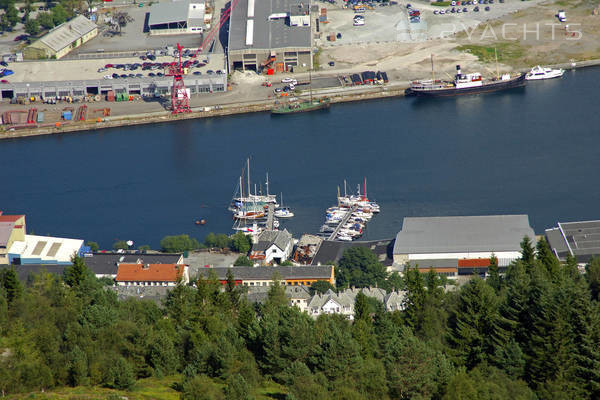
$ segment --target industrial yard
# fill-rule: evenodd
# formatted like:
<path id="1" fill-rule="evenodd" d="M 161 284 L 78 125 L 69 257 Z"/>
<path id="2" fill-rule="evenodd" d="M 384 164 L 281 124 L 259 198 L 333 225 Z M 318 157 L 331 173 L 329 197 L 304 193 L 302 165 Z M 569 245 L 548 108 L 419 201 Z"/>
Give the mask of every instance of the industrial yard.
<path id="1" fill-rule="evenodd" d="M 187 1 L 190 10 L 168 12 L 170 1 L 160 2 L 153 6 L 122 3 L 101 7 L 92 16 L 99 29 L 64 55 L 61 50 L 60 59 L 15 61 L 27 44 L 18 42 L 19 28 L 0 37 L 0 50 L 10 72 L 0 84 L 0 100 L 16 113 L 5 118 L 4 129 L 40 123 L 48 124 L 98 121 L 118 116 L 165 112 L 172 109 L 173 63 L 177 58 L 176 43 L 183 44 L 180 69 L 175 73 L 188 91 L 186 102 L 193 108 L 254 104 L 276 104 L 307 96 L 308 86 L 299 86 L 293 93 L 283 91 L 282 78 L 290 75 L 308 82 L 307 71 L 312 68 L 312 87 L 317 95 L 355 96 L 361 90 L 392 91 L 406 85 L 407 81 L 430 75 L 432 55 L 438 76 L 452 75 L 455 64 L 461 64 L 465 69 L 491 73 L 489 50 L 498 49 L 498 71 L 527 68 L 538 63 L 567 63 L 598 58 L 597 38 L 600 33 L 597 13 L 585 2 L 573 2 L 568 10 L 571 26 L 581 26 L 577 41 L 555 17 L 556 6 L 549 1 L 482 0 L 478 5 L 468 1 L 459 6 L 421 2 L 358 3 L 312 2 L 310 9 L 294 11 L 295 0 L 287 0 L 276 8 L 263 8 L 250 0 L 239 0 L 232 11 L 224 0 L 209 2 Z M 111 22 L 120 13 L 127 13 L 129 23 L 117 32 Z M 197 6 L 204 10 L 204 20 L 189 16 Z M 257 18 L 251 35 L 246 22 Z M 152 17 L 152 8 L 161 12 L 161 18 Z M 169 32 L 155 34 L 161 27 Z M 293 12 L 281 13 L 291 7 Z M 305 33 L 311 31 L 311 40 Z"/>

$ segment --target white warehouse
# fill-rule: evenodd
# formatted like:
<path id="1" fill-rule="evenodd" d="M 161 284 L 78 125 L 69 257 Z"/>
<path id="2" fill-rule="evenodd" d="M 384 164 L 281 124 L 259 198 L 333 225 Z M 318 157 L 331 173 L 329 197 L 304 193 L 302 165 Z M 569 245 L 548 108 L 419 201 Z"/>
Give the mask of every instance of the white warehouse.
<path id="1" fill-rule="evenodd" d="M 528 215 L 492 215 L 486 216 L 424 217 L 408 217 L 404 218 L 402 229 L 396 236 L 393 252 L 394 269 L 402 271 L 404 265 L 409 264 L 427 270 L 432 267 L 440 273 L 450 276 L 457 276 L 462 268 L 468 269 L 469 273 L 478 268 L 487 269 L 492 254 L 496 256 L 501 267 L 521 257 L 521 249 L 520 244 L 524 237 L 528 236 L 535 245 L 535 234 L 529 223 Z"/>

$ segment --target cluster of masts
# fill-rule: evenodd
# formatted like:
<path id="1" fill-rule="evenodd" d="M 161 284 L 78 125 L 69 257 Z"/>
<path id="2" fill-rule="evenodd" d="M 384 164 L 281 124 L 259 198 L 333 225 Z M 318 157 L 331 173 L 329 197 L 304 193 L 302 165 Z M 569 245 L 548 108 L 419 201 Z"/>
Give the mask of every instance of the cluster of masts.
<path id="1" fill-rule="evenodd" d="M 295 214 L 287 207 L 283 207 L 283 201 L 281 193 L 281 204 L 277 202 L 277 196 L 269 193 L 269 177 L 267 172 L 266 177 L 266 195 L 262 191 L 262 183 L 259 190 L 258 185 L 254 184 L 254 192 L 252 192 L 252 186 L 250 180 L 250 166 L 248 158 L 245 169 L 239 177 L 239 183 L 229 208 L 236 222 L 234 223 L 233 230 L 242 232 L 251 235 L 257 235 L 264 230 L 268 228 L 277 229 L 280 225 L 278 218 L 292 218 Z M 273 210 L 273 217 L 272 227 L 267 227 L 269 209 Z M 243 181 L 246 175 L 246 182 Z M 251 225 L 247 224 L 251 221 Z"/>
<path id="2" fill-rule="evenodd" d="M 333 240 L 346 241 L 351 241 L 359 238 L 363 235 L 367 222 L 370 221 L 373 215 L 380 212 L 380 208 L 378 204 L 368 199 L 365 178 L 363 192 L 361 193 L 360 183 L 357 187 L 357 193 L 353 195 L 347 194 L 346 181 L 344 181 L 344 196 L 341 196 L 339 186 L 338 188 L 337 205 L 331 207 L 326 210 L 326 217 L 324 225 L 320 229 L 321 233 Z"/>

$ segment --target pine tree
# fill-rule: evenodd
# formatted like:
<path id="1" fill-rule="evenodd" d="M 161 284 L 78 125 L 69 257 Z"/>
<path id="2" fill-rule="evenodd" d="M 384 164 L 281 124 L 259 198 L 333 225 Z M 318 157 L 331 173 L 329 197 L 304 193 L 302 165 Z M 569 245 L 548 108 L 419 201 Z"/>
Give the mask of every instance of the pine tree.
<path id="1" fill-rule="evenodd" d="M 7 302 L 9 306 L 17 299 L 22 295 L 23 289 L 21 284 L 18 278 L 15 268 L 11 267 L 0 271 L 0 283 L 4 288 L 5 293 Z"/>
<path id="2" fill-rule="evenodd" d="M 524 263 L 527 272 L 530 273 L 534 266 L 535 252 L 532 246 L 531 239 L 526 235 L 521 242 L 522 255 L 521 259 Z"/>
<path id="3" fill-rule="evenodd" d="M 448 337 L 448 341 L 453 349 L 453 353 L 458 365 L 464 365 L 470 370 L 493 354 L 494 348 L 491 336 L 495 329 L 498 318 L 498 303 L 493 289 L 477 277 L 465 285 L 459 293 L 459 303 L 453 317 L 451 328 Z"/>
<path id="4" fill-rule="evenodd" d="M 63 274 L 63 278 L 66 284 L 72 287 L 78 287 L 82 285 L 85 281 L 92 278 L 92 274 L 91 272 L 85 263 L 83 258 L 76 255 L 71 258 L 72 264 L 73 265 L 65 267 Z"/>
<path id="5" fill-rule="evenodd" d="M 547 242 L 544 238 L 540 238 L 537 243 L 536 247 L 537 251 L 537 259 L 545 269 L 548 277 L 554 282 L 558 282 L 560 278 L 560 265 L 559 261 L 553 253 L 549 246 Z"/>
<path id="6" fill-rule="evenodd" d="M 488 268 L 488 272 L 489 276 L 487 279 L 487 283 L 492 287 L 497 294 L 499 293 L 502 285 L 501 276 L 500 278 L 499 272 L 498 259 L 493 253 L 490 259 L 490 264 Z"/>

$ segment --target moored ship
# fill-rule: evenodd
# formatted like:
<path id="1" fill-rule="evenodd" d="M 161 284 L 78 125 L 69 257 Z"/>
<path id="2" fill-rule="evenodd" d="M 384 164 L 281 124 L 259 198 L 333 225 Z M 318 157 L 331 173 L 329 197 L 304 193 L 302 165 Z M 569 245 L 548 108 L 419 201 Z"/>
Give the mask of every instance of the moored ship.
<path id="1" fill-rule="evenodd" d="M 329 98 L 322 98 L 324 99 L 299 102 L 294 102 L 272 109 L 272 114 L 276 115 L 289 114 L 312 111 L 318 110 L 325 109 L 329 108 L 330 104 Z"/>
<path id="2" fill-rule="evenodd" d="M 438 97 L 471 94 L 486 93 L 515 88 L 524 86 L 526 82 L 526 73 L 521 73 L 512 75 L 507 73 L 497 77 L 489 79 L 483 78 L 480 73 L 463 74 L 460 69 L 460 65 L 456 65 L 457 73 L 452 81 L 435 80 L 413 81 L 411 85 L 405 92 L 406 96 Z"/>

